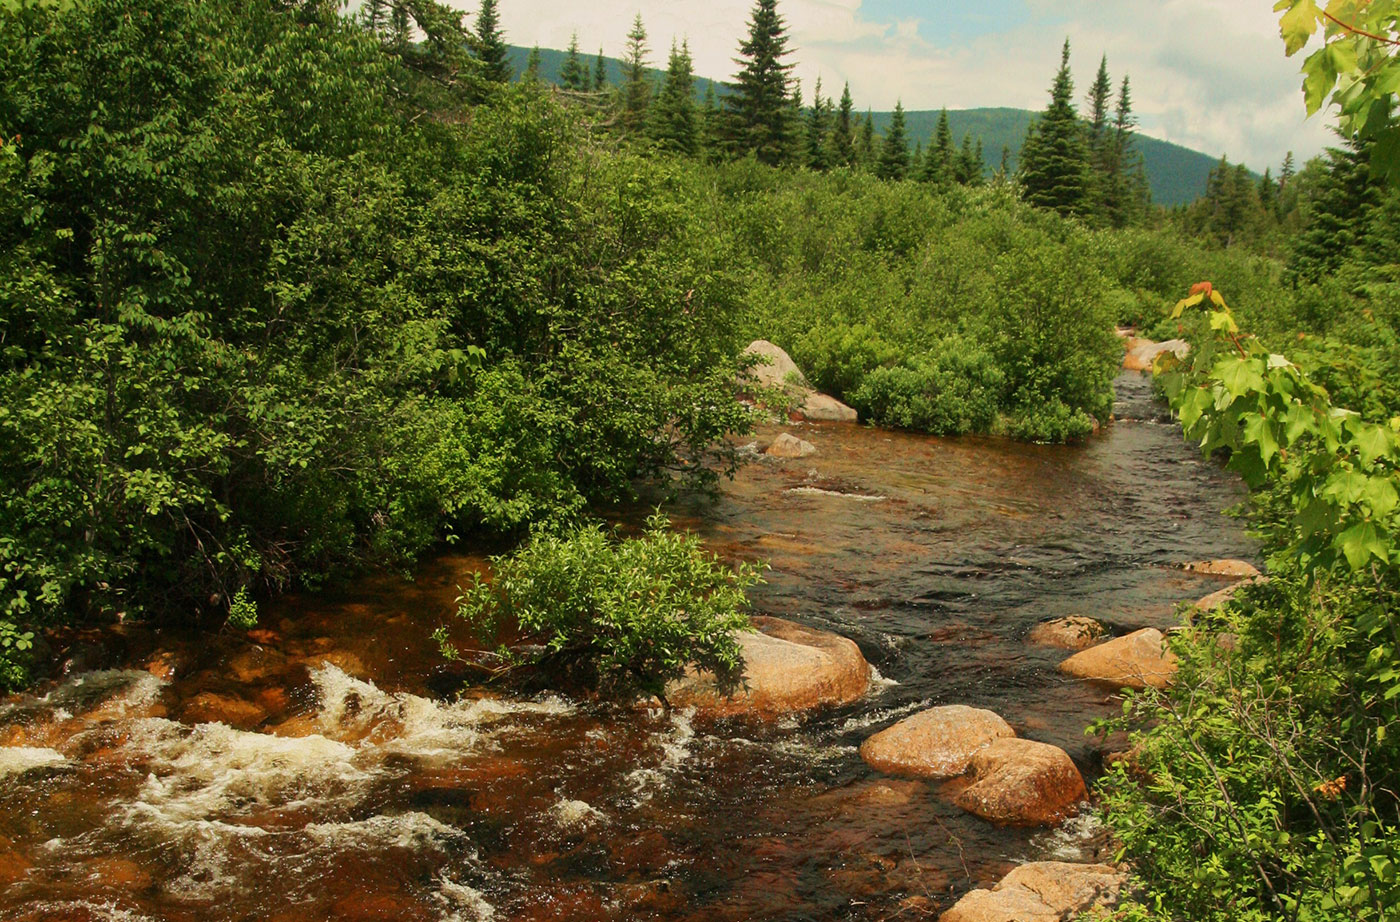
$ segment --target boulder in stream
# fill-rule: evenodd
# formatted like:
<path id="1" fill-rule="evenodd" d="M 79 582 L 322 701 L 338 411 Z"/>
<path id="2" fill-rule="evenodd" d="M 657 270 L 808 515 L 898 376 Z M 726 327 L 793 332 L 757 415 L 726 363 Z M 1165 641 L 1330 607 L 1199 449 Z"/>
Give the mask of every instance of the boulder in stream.
<path id="1" fill-rule="evenodd" d="M 1251 564 L 1245 561 L 1236 559 L 1219 559 L 1215 560 L 1194 561 L 1183 564 L 1183 569 L 1195 573 L 1239 579 L 1248 579 L 1260 576 L 1260 571 Z"/>
<path id="2" fill-rule="evenodd" d="M 972 890 L 939 917 L 939 922 L 1060 922 L 1087 910 L 1114 907 L 1126 879 L 1123 873 L 1108 865 L 1046 861 L 1028 863 L 1015 868 L 990 890 L 982 889 Z"/>
<path id="3" fill-rule="evenodd" d="M 1053 745 L 1014 737 L 999 739 L 974 754 L 969 765 L 974 782 L 956 795 L 954 801 L 959 807 L 993 822 L 1018 825 L 1048 825 L 1057 823 L 1073 813 L 1078 803 L 1086 798 L 1087 792 L 1080 772 L 1065 751 Z"/>
<path id="4" fill-rule="evenodd" d="M 966 771 L 975 753 L 998 739 L 1016 735 L 1011 727 L 998 715 L 991 711 L 960 705 L 952 705 L 928 709 L 905 719 L 865 740 L 860 749 L 860 756 L 876 770 L 892 774 L 926 778 L 956 777 Z"/>
<path id="5" fill-rule="evenodd" d="M 1192 607 L 1199 611 L 1213 611 L 1232 599 L 1239 589 L 1243 586 L 1266 580 L 1267 577 L 1258 576 L 1252 578 L 1244 579 L 1231 585 L 1210 594 L 1193 603 Z"/>
<path id="6" fill-rule="evenodd" d="M 747 373 L 741 384 L 746 380 L 761 386 L 783 389 L 798 402 L 796 414 L 806 420 L 824 422 L 855 422 L 858 418 L 857 411 L 834 398 L 816 391 L 787 353 L 781 348 L 766 340 L 757 340 L 745 348 L 745 354 L 767 359 L 768 363 L 754 366 Z"/>
<path id="7" fill-rule="evenodd" d="M 1147 339 L 1129 338 L 1126 344 L 1126 351 L 1122 366 L 1123 370 L 1151 372 L 1155 361 L 1161 354 L 1168 353 L 1184 359 L 1190 349 L 1190 344 L 1180 338 L 1158 343 Z"/>
<path id="8" fill-rule="evenodd" d="M 845 704 L 864 696 L 870 683 L 870 668 L 856 644 L 847 638 L 778 618 L 758 616 L 751 619 L 756 630 L 737 634 L 745 664 L 743 686 L 733 694 L 722 695 L 709 674 L 693 673 L 667 687 L 667 699 L 675 706 L 692 707 L 709 716 L 745 715 L 771 719 L 820 707 Z"/>
<path id="9" fill-rule="evenodd" d="M 785 432 L 780 434 L 764 452 L 767 456 L 786 459 L 791 459 L 807 457 L 817 452 L 817 448 L 811 443 Z"/>
<path id="10" fill-rule="evenodd" d="M 828 395 L 811 392 L 796 412 L 804 418 L 811 421 L 834 422 L 858 422 L 858 414 L 856 410 Z"/>
<path id="11" fill-rule="evenodd" d="M 1104 625 L 1095 619 L 1079 615 L 1072 615 L 1039 622 L 1031 630 L 1027 638 L 1034 644 L 1070 650 L 1082 650 L 1099 642 L 1106 632 Z"/>
<path id="12" fill-rule="evenodd" d="M 1058 668 L 1064 674 L 1121 688 L 1141 689 L 1146 687 L 1163 688 L 1170 684 L 1176 670 L 1175 656 L 1165 648 L 1163 634 L 1156 629 L 1148 628 L 1088 648 L 1063 661 Z"/>

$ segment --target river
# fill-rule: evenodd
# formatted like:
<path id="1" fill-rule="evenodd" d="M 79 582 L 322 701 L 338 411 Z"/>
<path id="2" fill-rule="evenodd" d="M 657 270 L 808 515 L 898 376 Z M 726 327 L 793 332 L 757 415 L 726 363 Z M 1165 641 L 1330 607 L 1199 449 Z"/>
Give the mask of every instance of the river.
<path id="1" fill-rule="evenodd" d="M 668 511 L 726 558 L 769 561 L 768 582 L 754 592 L 755 609 L 853 637 L 880 675 L 866 698 L 840 709 L 768 726 L 593 707 L 558 697 L 440 696 L 445 673 L 427 634 L 450 615 L 457 585 L 483 561 L 470 555 L 447 555 L 426 563 L 411 581 L 382 574 L 340 591 L 281 599 L 250 639 L 231 634 L 182 640 L 131 629 L 82 649 L 68 678 L 0 705 L 0 920 L 41 920 L 810 920 L 932 918 L 972 886 L 989 886 L 1016 862 L 1036 858 L 1093 859 L 1104 844 L 1090 812 L 1056 830 L 998 828 L 951 805 L 936 783 L 881 777 L 858 758 L 860 741 L 895 720 L 931 704 L 969 704 L 998 711 L 1021 735 L 1065 747 L 1089 781 L 1098 773 L 1102 746 L 1083 727 L 1118 708 L 1113 695 L 1055 672 L 1064 652 L 1027 644 L 1027 631 L 1045 617 L 1088 613 L 1120 632 L 1175 623 L 1175 606 L 1224 585 L 1174 566 L 1190 559 L 1251 556 L 1253 545 L 1238 521 L 1219 512 L 1244 498 L 1237 479 L 1198 457 L 1153 402 L 1148 379 L 1126 374 L 1118 380 L 1118 420 L 1081 446 L 1034 446 L 982 438 L 942 439 L 839 424 L 784 427 L 819 447 L 809 459 L 748 463 L 714 503 L 685 500 Z"/>

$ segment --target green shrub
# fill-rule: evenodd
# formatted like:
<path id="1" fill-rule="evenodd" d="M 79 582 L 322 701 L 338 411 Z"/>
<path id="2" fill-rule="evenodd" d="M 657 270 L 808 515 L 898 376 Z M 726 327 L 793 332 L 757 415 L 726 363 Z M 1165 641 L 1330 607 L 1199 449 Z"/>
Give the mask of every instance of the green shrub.
<path id="1" fill-rule="evenodd" d="M 876 368 L 865 375 L 858 387 L 847 395 L 850 403 L 867 419 L 880 424 L 944 435 L 989 431 L 996 421 L 1004 383 L 1003 374 L 986 351 L 958 337 L 950 337 L 928 352 L 915 356 L 906 364 Z"/>
<path id="2" fill-rule="evenodd" d="M 539 532 L 520 552 L 492 560 L 494 575 L 489 581 L 478 574 L 462 593 L 458 613 L 480 638 L 490 641 L 504 629 L 518 628 L 527 639 L 543 644 L 543 650 L 518 661 L 537 667 L 553 681 L 572 687 L 593 689 L 608 697 L 663 696 L 666 684 L 693 668 L 713 673 L 722 688 L 733 688 L 742 675 L 743 662 L 733 632 L 748 629 L 746 590 L 760 582 L 761 567 L 744 564 L 732 569 L 702 549 L 698 537 L 671 531 L 665 515 L 650 516 L 643 535 L 618 541 L 597 525 L 581 527 L 560 535 Z"/>
<path id="3" fill-rule="evenodd" d="M 13 623 L 0 618 L 0 692 L 22 687 L 27 681 L 29 674 L 28 667 L 33 645 L 34 636 L 32 632 L 22 631 Z"/>

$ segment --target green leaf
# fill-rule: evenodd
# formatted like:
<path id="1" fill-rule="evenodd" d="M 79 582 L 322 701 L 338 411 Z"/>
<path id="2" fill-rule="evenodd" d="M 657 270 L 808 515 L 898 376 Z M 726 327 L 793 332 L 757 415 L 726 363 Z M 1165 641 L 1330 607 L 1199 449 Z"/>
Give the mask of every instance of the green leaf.
<path id="1" fill-rule="evenodd" d="M 1387 546 L 1374 523 L 1369 520 L 1357 523 L 1336 537 L 1335 544 L 1345 557 L 1353 570 L 1361 570 L 1373 556 L 1384 562 L 1388 560 Z"/>
<path id="2" fill-rule="evenodd" d="M 1230 394 L 1237 397 L 1249 392 L 1264 389 L 1264 381 L 1257 361 L 1248 359 L 1231 357 L 1219 360 L 1212 370 L 1212 376 L 1218 379 Z"/>
<path id="3" fill-rule="evenodd" d="M 1291 56 L 1303 47 L 1316 31 L 1318 22 L 1321 17 L 1321 13 L 1314 0 L 1291 0 L 1291 5 L 1280 19 L 1280 33 L 1285 42 L 1286 55 Z M 1276 11 L 1282 9 L 1287 0 L 1281 0 L 1280 4 L 1275 6 Z"/>
<path id="4" fill-rule="evenodd" d="M 1382 427 L 1366 423 L 1362 423 L 1352 427 L 1354 432 L 1353 440 L 1359 453 L 1363 465 L 1372 466 L 1378 458 L 1391 455 L 1393 451 L 1393 436 Z"/>

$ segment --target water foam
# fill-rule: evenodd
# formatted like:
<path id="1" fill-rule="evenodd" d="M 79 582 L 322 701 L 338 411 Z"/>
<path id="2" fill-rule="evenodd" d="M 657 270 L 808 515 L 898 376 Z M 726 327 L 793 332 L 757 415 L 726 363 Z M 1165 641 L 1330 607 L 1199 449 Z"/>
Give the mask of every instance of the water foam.
<path id="1" fill-rule="evenodd" d="M 481 892 L 467 885 L 454 881 L 444 873 L 438 877 L 439 888 L 433 897 L 446 913 L 440 922 L 491 922 L 495 916 L 495 909 L 486 900 Z"/>
<path id="2" fill-rule="evenodd" d="M 788 494 L 816 496 L 837 497 L 860 502 L 883 502 L 889 498 L 883 495 L 848 493 L 807 486 L 787 488 L 784 492 Z"/>
<path id="3" fill-rule="evenodd" d="M 549 811 L 550 815 L 561 828 L 568 831 L 580 830 L 601 822 L 606 822 L 606 817 L 598 810 L 586 802 L 580 800 L 560 799 Z"/>
<path id="4" fill-rule="evenodd" d="M 30 747 L 0 747 L 0 778 L 22 774 L 33 769 L 64 764 L 67 760 L 62 754 L 50 748 Z"/>
<path id="5" fill-rule="evenodd" d="M 631 792 L 633 805 L 639 805 L 650 800 L 654 793 L 669 783 L 669 779 L 688 759 L 696 736 L 692 721 L 695 709 L 673 710 L 670 715 L 670 728 L 660 739 L 662 757 L 658 765 L 652 768 L 639 768 L 628 774 L 625 779 Z"/>

